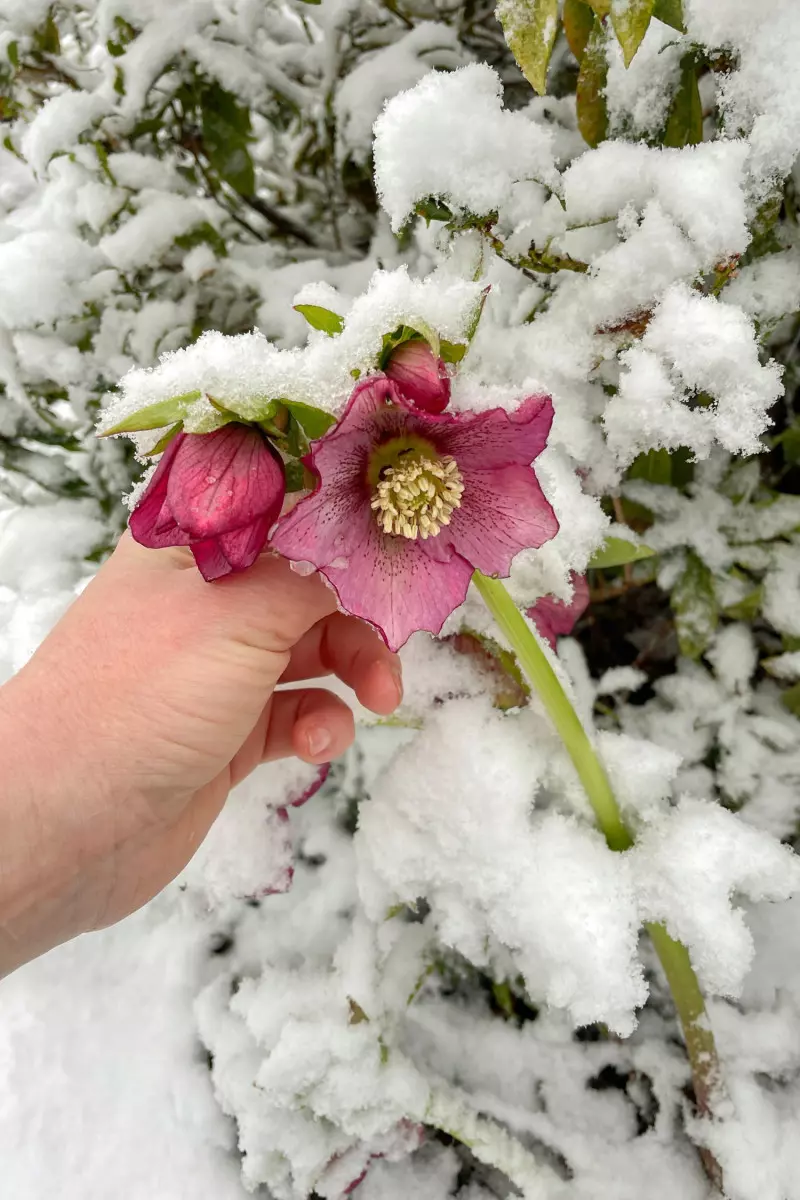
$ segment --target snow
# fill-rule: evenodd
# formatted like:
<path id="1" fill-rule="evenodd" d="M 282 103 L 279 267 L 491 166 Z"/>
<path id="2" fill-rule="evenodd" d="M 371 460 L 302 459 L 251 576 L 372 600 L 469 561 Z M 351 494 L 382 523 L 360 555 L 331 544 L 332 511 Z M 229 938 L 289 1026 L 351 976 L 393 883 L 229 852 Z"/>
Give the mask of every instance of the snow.
<path id="1" fill-rule="evenodd" d="M 104 1200 L 112 1193 L 140 1200 L 157 1194 L 170 1200 L 243 1200 L 231 1129 L 214 1102 L 207 1071 L 190 1019 L 192 997 L 202 979 L 209 931 L 201 922 L 182 919 L 173 899 L 165 897 L 120 926 L 59 948 L 0 984 L 0 1152 L 3 1162 L 3 1189 L 9 1197 L 28 1200 L 53 1194 Z"/>
<path id="2" fill-rule="evenodd" d="M 78 91 L 63 93 L 48 100 L 42 107 L 21 138 L 21 149 L 26 158 L 37 173 L 43 172 L 54 155 L 62 151 L 63 147 L 77 141 L 80 135 L 107 114 L 111 107 L 109 99 L 99 93 Z"/>
<path id="3" fill-rule="evenodd" d="M 19 669 L 96 569 L 87 558 L 117 533 L 115 499 L 131 482 L 124 441 L 95 441 L 90 432 L 159 399 L 199 390 L 185 427 L 198 432 L 219 419 L 207 395 L 254 419 L 268 398 L 298 399 L 338 414 L 358 373 L 377 369 L 383 337 L 404 322 L 464 344 L 483 296 L 480 325 L 453 379 L 452 411 L 479 412 L 544 390 L 554 396 L 554 431 L 535 469 L 561 525 L 553 541 L 517 557 L 507 587 L 523 611 L 544 595 L 565 601 L 606 536 L 630 536 L 626 512 L 659 557 L 595 579 L 580 635 L 545 653 L 592 738 L 637 844 L 622 855 L 607 850 L 575 771 L 537 697 L 504 714 L 490 703 L 502 681 L 475 637 L 504 642 L 473 588 L 439 641 L 417 634 L 403 649 L 405 700 L 387 720 L 357 709 L 357 744 L 307 805 L 291 807 L 317 774 L 302 763 L 266 764 L 232 794 L 211 834 L 174 887 L 117 929 L 78 940 L 0 983 L 0 1190 L 22 1200 L 241 1198 L 255 1188 L 278 1199 L 486 1200 L 515 1190 L 538 1200 L 708 1200 L 696 1145 L 712 1145 L 732 1200 L 798 1200 L 800 996 L 796 841 L 800 811 L 799 727 L 784 698 L 799 676 L 800 513 L 785 439 L 766 460 L 766 436 L 792 418 L 800 289 L 792 195 L 768 236 L 752 236 L 800 154 L 800 12 L 795 0 L 743 0 L 684 0 L 685 36 L 654 19 L 629 69 L 607 37 L 610 138 L 589 150 L 577 130 L 573 62 L 560 41 L 550 70 L 560 96 L 533 97 L 507 65 L 493 16 L 424 6 L 262 5 L 255 0 L 102 0 L 55 7 L 62 49 L 45 55 L 49 78 L 4 72 L 8 148 L 0 148 L 0 429 L 4 464 L 0 478 L 0 679 Z M 214 80 L 250 108 L 259 199 L 274 204 L 313 238 L 313 246 L 280 236 L 227 187 L 216 202 L 192 171 L 197 117 L 189 92 Z M 691 1076 L 668 993 L 641 923 L 660 920 L 685 940 L 705 990 L 731 1105 L 724 1122 L 696 1122 L 686 1101 Z M 697 662 L 676 657 L 668 596 L 692 554 L 704 565 L 720 618 Z M 703 57 L 704 142 L 676 150 L 657 146 L 686 52 Z M 29 55 L 50 4 L 0 0 L 0 58 Z M 680 486 L 624 477 L 641 452 L 686 447 L 694 477 Z M 413 215 L 432 196 L 462 219 L 494 215 L 492 227 L 455 233 Z M 337 338 L 310 329 L 292 304 L 322 304 L 346 320 Z M 208 221 L 223 241 L 180 248 L 175 240 Z M 121 16 L 135 31 L 118 58 L 107 50 Z M 377 214 L 367 175 L 373 153 L 382 206 Z M 586 270 L 542 270 L 567 253 Z"/>
<path id="4" fill-rule="evenodd" d="M 503 206 L 510 197 L 514 184 L 527 178 L 542 178 L 548 183 L 555 179 L 550 133 L 520 113 L 503 110 L 499 76 L 485 64 L 471 64 L 451 73 L 430 73 L 416 86 L 391 100 L 375 124 L 375 170 L 377 187 L 394 229 L 399 230 L 421 200 L 432 197 L 446 201 L 456 213 L 485 215 Z M 440 153 L 445 145 L 449 153 Z"/>
<path id="5" fill-rule="evenodd" d="M 547 767 L 547 736 L 518 738 L 517 727 L 530 721 L 528 714 L 504 717 L 493 713 L 484 698 L 452 701 L 431 720 L 411 744 L 400 751 L 381 778 L 381 788 L 362 813 L 356 844 L 363 872 L 361 891 L 367 912 L 376 918 L 398 900 L 412 903 L 421 895 L 430 903 L 440 939 L 474 961 L 485 961 L 492 941 L 508 950 L 532 997 L 569 1010 L 578 1024 L 602 1020 L 623 1034 L 633 1029 L 632 1011 L 646 996 L 640 967 L 633 960 L 636 944 L 636 917 L 624 861 L 606 849 L 601 837 L 554 813 L 535 818 L 530 814 L 537 784 Z M 418 761 L 431 762 L 423 780 L 418 777 Z M 387 859 L 380 850 L 391 843 L 393 854 Z"/>
<path id="6" fill-rule="evenodd" d="M 463 65 L 464 55 L 454 28 L 437 22 L 422 21 L 397 40 L 363 59 L 343 82 L 336 93 L 335 104 L 339 141 L 338 153 L 342 160 L 349 154 L 358 162 L 366 162 L 372 154 L 372 128 L 386 102 L 400 90 L 411 88 L 434 67 L 451 70 Z"/>
<path id="7" fill-rule="evenodd" d="M 785 900 L 800 888 L 800 865 L 791 850 L 714 804 L 685 797 L 671 815 L 645 829 L 630 854 L 639 902 L 645 919 L 664 922 L 670 934 L 688 947 L 702 986 L 710 992 L 735 997 L 739 995 L 754 952 L 753 941 L 740 908 L 731 905 L 732 896 L 745 896 L 753 900 Z"/>
<path id="8" fill-rule="evenodd" d="M 245 418 L 256 416 L 266 399 L 283 397 L 336 412 L 342 407 L 353 385 L 352 370 L 374 371 L 384 334 L 404 323 L 423 322 L 450 340 L 461 341 L 480 298 L 480 286 L 457 278 L 415 280 L 403 269 L 391 272 L 376 271 L 367 292 L 349 307 L 343 332 L 333 339 L 311 330 L 306 347 L 279 350 L 258 331 L 229 338 L 212 331 L 187 348 L 163 356 L 158 366 L 149 370 L 134 369 L 121 381 L 121 393 L 103 413 L 102 427 L 109 428 L 134 411 L 169 396 L 185 394 L 197 390 L 215 398 Z M 192 431 L 191 413 L 185 427 Z"/>

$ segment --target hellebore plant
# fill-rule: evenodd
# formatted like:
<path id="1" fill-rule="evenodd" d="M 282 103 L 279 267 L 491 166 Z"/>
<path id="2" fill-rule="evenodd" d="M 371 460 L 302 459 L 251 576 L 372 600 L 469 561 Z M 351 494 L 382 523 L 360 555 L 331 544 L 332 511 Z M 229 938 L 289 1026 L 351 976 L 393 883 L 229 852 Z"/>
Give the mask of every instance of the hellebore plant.
<path id="1" fill-rule="evenodd" d="M 285 495 L 284 465 L 264 433 L 254 426 L 234 422 L 208 434 L 179 433 L 168 444 L 149 483 L 129 522 L 133 538 L 146 547 L 189 546 L 205 579 L 209 581 L 249 568 L 264 549 L 272 526 L 279 515 Z"/>
<path id="2" fill-rule="evenodd" d="M 406 400 L 422 411 L 435 414 L 441 413 L 446 407 L 450 398 L 451 385 L 445 362 L 435 355 L 429 344 L 423 340 L 414 339 L 403 343 L 392 352 L 385 367 L 385 373 L 399 388 Z"/>
<path id="3" fill-rule="evenodd" d="M 356 387 L 339 423 L 312 446 L 307 465 L 318 479 L 317 488 L 278 523 L 271 546 L 291 560 L 313 563 L 332 585 L 344 610 L 375 625 L 391 649 L 400 648 L 415 630 L 438 633 L 449 614 L 463 602 L 475 569 L 494 575 L 508 575 L 513 557 L 523 548 L 540 546 L 556 534 L 559 525 L 530 464 L 545 446 L 552 419 L 552 400 L 543 395 L 529 397 L 512 413 L 499 408 L 478 414 L 438 415 L 412 410 L 404 393 L 384 374 L 375 374 Z"/>

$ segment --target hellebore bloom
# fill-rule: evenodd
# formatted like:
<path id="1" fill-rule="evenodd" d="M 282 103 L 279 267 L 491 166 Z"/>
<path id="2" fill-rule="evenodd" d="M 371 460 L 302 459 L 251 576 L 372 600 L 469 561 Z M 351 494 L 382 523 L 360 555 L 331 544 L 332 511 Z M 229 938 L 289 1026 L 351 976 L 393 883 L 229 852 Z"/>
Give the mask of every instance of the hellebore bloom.
<path id="1" fill-rule="evenodd" d="M 261 430 L 235 421 L 211 433 L 199 435 L 180 433 L 165 448 L 156 470 L 129 521 L 133 538 L 146 547 L 189 546 L 204 578 L 209 581 L 250 567 L 266 545 L 270 529 L 279 515 L 286 492 L 283 462 Z"/>
<path id="2" fill-rule="evenodd" d="M 589 588 L 586 576 L 571 572 L 571 579 L 573 594 L 571 601 L 566 603 L 549 595 L 541 597 L 527 611 L 527 615 L 534 623 L 540 635 L 555 649 L 557 637 L 570 634 L 578 620 L 589 605 Z"/>
<path id="3" fill-rule="evenodd" d="M 412 340 L 402 344 L 393 351 L 386 366 L 385 373 L 397 386 L 402 395 L 415 407 L 424 411 L 437 414 L 445 410 L 450 398 L 450 380 L 443 360 L 435 356 L 429 344 L 423 340 Z"/>
<path id="4" fill-rule="evenodd" d="M 449 614 L 464 601 L 473 570 L 508 576 L 513 556 L 524 547 L 538 547 L 554 536 L 559 525 L 530 465 L 545 446 L 552 419 L 552 402 L 547 395 L 530 396 L 511 414 L 499 408 L 480 413 L 434 416 L 407 409 L 395 384 L 379 373 L 357 385 L 339 423 L 313 445 L 306 464 L 318 475 L 317 488 L 280 521 L 272 537 L 272 547 L 293 561 L 310 562 L 330 581 L 344 610 L 375 625 L 391 649 L 398 649 L 417 629 L 438 633 Z"/>

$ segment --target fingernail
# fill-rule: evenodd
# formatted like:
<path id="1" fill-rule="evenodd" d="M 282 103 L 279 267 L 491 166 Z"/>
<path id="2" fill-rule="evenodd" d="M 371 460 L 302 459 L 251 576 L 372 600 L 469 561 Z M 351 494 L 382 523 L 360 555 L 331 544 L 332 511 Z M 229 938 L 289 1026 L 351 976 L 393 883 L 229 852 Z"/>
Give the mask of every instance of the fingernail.
<path id="1" fill-rule="evenodd" d="M 310 728 L 306 735 L 307 745 L 309 754 L 313 757 L 317 757 L 327 751 L 332 743 L 332 738 L 328 729 L 324 726 L 318 725 Z"/>

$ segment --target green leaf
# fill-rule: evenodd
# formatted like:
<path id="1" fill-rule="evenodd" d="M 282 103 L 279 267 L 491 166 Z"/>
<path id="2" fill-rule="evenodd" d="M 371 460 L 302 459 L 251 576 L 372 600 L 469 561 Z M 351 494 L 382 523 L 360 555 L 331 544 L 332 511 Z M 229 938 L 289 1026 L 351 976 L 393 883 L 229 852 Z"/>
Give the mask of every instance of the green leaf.
<path id="1" fill-rule="evenodd" d="M 285 472 L 286 492 L 295 492 L 308 489 L 313 486 L 313 478 L 308 470 L 304 467 L 303 463 L 297 460 L 293 460 L 284 464 Z"/>
<path id="2" fill-rule="evenodd" d="M 241 195 L 250 196 L 255 193 L 255 169 L 248 148 L 253 136 L 249 109 L 240 104 L 234 95 L 215 82 L 204 90 L 201 99 L 203 149 L 212 166 L 219 176 Z"/>
<path id="3" fill-rule="evenodd" d="M 434 197 L 430 197 L 417 204 L 415 211 L 418 215 L 423 217 L 429 225 L 431 221 L 439 221 L 448 222 L 452 220 L 454 215 L 448 206 L 442 201 Z"/>
<path id="4" fill-rule="evenodd" d="M 38 53 L 56 55 L 60 53 L 61 48 L 59 31 L 51 9 L 44 23 L 34 34 L 33 42 L 34 48 Z"/>
<path id="5" fill-rule="evenodd" d="M 605 49 L 605 33 L 601 20 L 596 16 L 582 59 L 576 90 L 576 103 L 578 126 L 582 136 L 589 146 L 594 147 L 606 138 L 608 130 L 608 112 L 604 93 L 607 80 L 608 67 Z"/>
<path id="6" fill-rule="evenodd" d="M 626 69 L 635 55 L 648 29 L 653 13 L 655 0 L 629 0 L 624 4 L 611 4 L 611 19 L 614 30 L 623 52 Z"/>
<path id="7" fill-rule="evenodd" d="M 543 95 L 546 90 L 547 71 L 558 27 L 558 0 L 500 0 L 496 12 L 508 44 L 520 68 L 528 81 L 538 94 Z"/>
<path id="8" fill-rule="evenodd" d="M 685 29 L 683 14 L 682 0 L 655 0 L 653 15 L 662 22 L 683 33 Z"/>
<path id="9" fill-rule="evenodd" d="M 800 682 L 797 682 L 783 692 L 781 696 L 781 700 L 784 706 L 794 715 L 800 717 Z"/>
<path id="10" fill-rule="evenodd" d="M 764 592 L 763 584 L 759 586 L 747 594 L 739 601 L 724 608 L 724 615 L 732 620 L 752 622 L 759 614 L 763 602 Z"/>
<path id="11" fill-rule="evenodd" d="M 440 341 L 440 356 L 444 362 L 456 364 L 460 362 L 464 357 L 469 346 L 465 343 L 454 343 L 444 340 Z"/>
<path id="12" fill-rule="evenodd" d="M 632 542 L 622 538 L 609 537 L 593 556 L 588 565 L 589 569 L 601 569 L 621 566 L 652 557 L 658 552 L 643 544 Z"/>
<path id="13" fill-rule="evenodd" d="M 120 434 L 145 431 L 173 424 L 177 421 L 181 421 L 192 404 L 201 398 L 202 393 L 198 390 L 157 402 L 133 413 L 111 428 L 102 432 L 99 436 L 104 437 Z"/>
<path id="14" fill-rule="evenodd" d="M 293 305 L 295 311 L 303 316 L 311 327 L 324 332 L 331 336 L 341 333 L 344 327 L 344 318 L 338 314 L 321 306 L 310 304 Z"/>
<path id="15" fill-rule="evenodd" d="M 699 91 L 697 71 L 694 55 L 690 52 L 681 58 L 681 74 L 679 87 L 673 100 L 663 138 L 663 146 L 681 148 L 685 146 L 698 144 L 702 141 L 703 133 L 702 105 Z"/>
<path id="16" fill-rule="evenodd" d="M 175 245 L 181 249 L 188 251 L 202 244 L 208 245 L 213 251 L 216 257 L 222 258 L 227 257 L 227 247 L 224 239 L 211 223 L 206 221 L 201 223 L 191 230 L 175 239 Z"/>
<path id="17" fill-rule="evenodd" d="M 642 479 L 652 483 L 682 487 L 691 482 L 694 477 L 694 463 L 692 452 L 686 447 L 677 447 L 673 452 L 663 448 L 650 450 L 637 456 L 628 470 L 626 479 Z"/>
<path id="18" fill-rule="evenodd" d="M 586 0 L 599 19 L 608 16 L 611 10 L 612 0 Z"/>
<path id="19" fill-rule="evenodd" d="M 591 7 L 582 0 L 565 0 L 562 19 L 565 35 L 571 51 L 580 64 L 594 24 L 594 14 Z"/>
<path id="20" fill-rule="evenodd" d="M 336 420 L 330 413 L 307 404 L 281 399 L 280 403 L 287 409 L 299 424 L 309 439 L 314 440 L 323 436 Z"/>
<path id="21" fill-rule="evenodd" d="M 163 451 L 173 439 L 183 429 L 183 422 L 178 422 L 167 430 L 151 449 L 145 453 L 149 456 L 155 456 L 163 452 Z"/>
<path id="22" fill-rule="evenodd" d="M 18 42 L 14 39 L 6 46 L 6 52 L 8 60 L 13 67 L 18 68 L 20 64 Z"/>
<path id="23" fill-rule="evenodd" d="M 718 623 L 719 613 L 712 572 L 695 554 L 689 552 L 687 564 L 671 593 L 671 604 L 681 654 L 692 659 L 698 659 L 711 643 Z"/>

